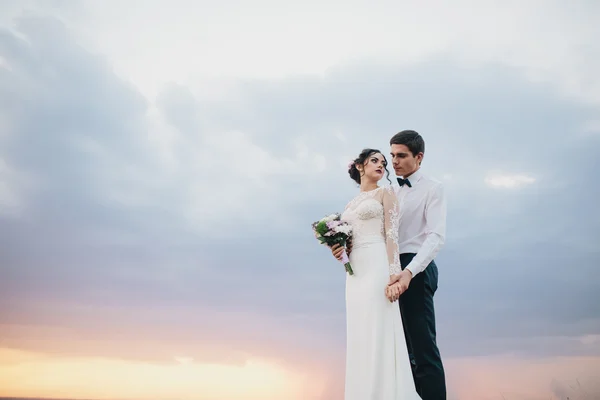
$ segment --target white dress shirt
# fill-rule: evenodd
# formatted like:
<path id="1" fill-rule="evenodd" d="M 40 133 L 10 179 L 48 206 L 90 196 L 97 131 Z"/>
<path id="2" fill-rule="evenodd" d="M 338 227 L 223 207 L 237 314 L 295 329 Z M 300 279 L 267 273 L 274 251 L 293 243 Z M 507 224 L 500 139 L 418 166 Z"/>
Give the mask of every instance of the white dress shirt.
<path id="1" fill-rule="evenodd" d="M 424 270 L 439 252 L 445 241 L 446 227 L 446 202 L 444 190 L 442 183 L 426 176 L 419 169 L 408 177 L 411 187 L 405 184 L 401 187 L 394 181 L 395 190 L 397 194 L 400 208 L 399 241 L 399 253 L 416 253 L 416 255 L 406 268 L 412 272 L 413 277 Z"/>

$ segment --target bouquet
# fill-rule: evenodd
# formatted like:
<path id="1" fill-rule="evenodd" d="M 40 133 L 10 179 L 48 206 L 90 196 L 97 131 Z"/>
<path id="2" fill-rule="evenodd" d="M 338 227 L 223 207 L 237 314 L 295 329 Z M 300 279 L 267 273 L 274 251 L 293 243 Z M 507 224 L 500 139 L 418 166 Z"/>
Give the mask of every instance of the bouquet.
<path id="1" fill-rule="evenodd" d="M 351 236 L 352 232 L 352 226 L 346 222 L 341 220 L 341 215 L 338 213 L 334 213 L 323 218 L 313 223 L 312 226 L 315 236 L 320 242 L 320 243 L 331 247 L 336 244 L 340 244 L 341 246 L 345 246 L 347 241 Z M 341 262 L 344 264 L 346 270 L 350 275 L 354 274 L 345 249 L 343 250 Z"/>

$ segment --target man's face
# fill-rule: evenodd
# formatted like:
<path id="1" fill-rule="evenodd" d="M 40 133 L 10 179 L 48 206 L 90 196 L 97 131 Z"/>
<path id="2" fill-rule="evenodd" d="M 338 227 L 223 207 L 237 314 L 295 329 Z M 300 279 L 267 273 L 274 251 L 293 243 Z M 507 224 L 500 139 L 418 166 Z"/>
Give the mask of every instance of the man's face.
<path id="1" fill-rule="evenodd" d="M 423 157 L 423 153 L 420 153 L 413 155 L 406 145 L 392 144 L 391 149 L 392 164 L 396 176 L 407 177 L 417 170 Z"/>

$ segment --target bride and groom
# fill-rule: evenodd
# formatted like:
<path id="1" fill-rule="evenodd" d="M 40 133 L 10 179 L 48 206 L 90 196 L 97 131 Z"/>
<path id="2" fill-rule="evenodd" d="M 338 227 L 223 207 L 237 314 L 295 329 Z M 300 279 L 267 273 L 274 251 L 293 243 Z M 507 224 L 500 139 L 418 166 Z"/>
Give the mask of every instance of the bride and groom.
<path id="1" fill-rule="evenodd" d="M 405 130 L 390 138 L 391 158 L 399 186 L 391 185 L 385 156 L 377 149 L 365 149 L 349 166 L 349 176 L 360 185 L 360 193 L 347 204 L 341 218 L 353 225 L 353 236 L 346 248 L 354 273 L 346 277 L 346 308 L 347 332 L 345 400 L 446 400 L 446 391 L 444 370 L 437 344 L 433 297 L 437 288 L 438 272 L 434 259 L 444 242 L 446 217 L 445 199 L 442 185 L 422 173 L 420 169 L 425 147 L 423 138 L 415 131 Z M 343 248 L 336 245 L 331 248 L 333 255 L 340 260 Z M 390 186 L 378 186 L 385 173 Z"/>

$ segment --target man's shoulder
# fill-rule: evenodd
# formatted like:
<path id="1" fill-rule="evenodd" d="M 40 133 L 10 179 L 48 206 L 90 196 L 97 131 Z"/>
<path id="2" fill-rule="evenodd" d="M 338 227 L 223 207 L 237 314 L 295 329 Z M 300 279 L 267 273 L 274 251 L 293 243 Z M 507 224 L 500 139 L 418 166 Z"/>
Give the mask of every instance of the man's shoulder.
<path id="1" fill-rule="evenodd" d="M 429 186 L 429 187 L 443 189 L 443 182 L 437 178 L 433 177 L 428 174 L 422 173 L 421 176 L 421 180 Z"/>

